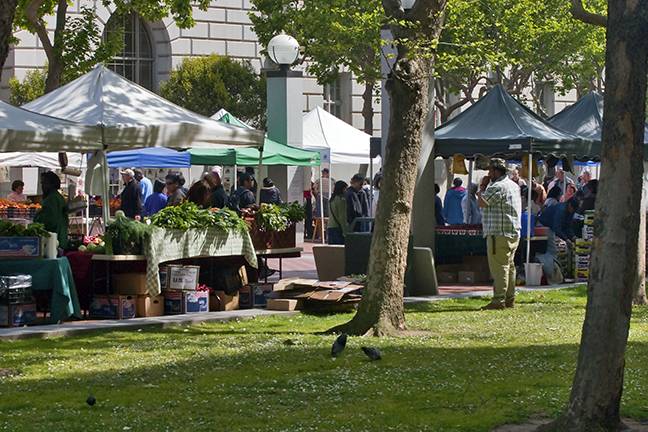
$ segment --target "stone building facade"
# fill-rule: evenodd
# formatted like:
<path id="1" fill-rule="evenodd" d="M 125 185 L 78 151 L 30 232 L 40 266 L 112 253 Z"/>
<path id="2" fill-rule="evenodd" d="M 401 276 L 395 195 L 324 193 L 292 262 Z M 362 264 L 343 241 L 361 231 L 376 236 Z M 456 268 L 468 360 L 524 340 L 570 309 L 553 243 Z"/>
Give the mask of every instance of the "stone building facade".
<path id="1" fill-rule="evenodd" d="M 135 15 L 127 20 L 125 28 L 126 44 L 125 51 L 114 60 L 110 67 L 130 79 L 155 91 L 159 90 L 160 83 L 168 79 L 171 71 L 187 57 L 217 54 L 249 61 L 257 72 L 261 72 L 265 60 L 261 53 L 262 48 L 257 39 L 248 15 L 252 8 L 249 0 L 213 0 L 207 11 L 194 10 L 195 26 L 189 29 L 179 29 L 170 17 L 157 22 L 146 22 Z M 357 83 L 350 73 L 341 72 L 334 85 L 320 86 L 314 78 L 308 77 L 304 80 L 303 111 L 308 111 L 320 106 L 361 130 L 364 123 L 361 115 L 363 86 Z M 9 96 L 8 83 L 11 76 L 22 80 L 28 71 L 43 67 L 47 60 L 38 38 L 29 32 L 21 31 L 15 35 L 19 41 L 10 53 L 3 70 L 0 82 L 0 99 L 7 100 Z M 96 9 L 102 31 L 110 31 L 112 11 L 104 7 L 100 0 L 74 0 L 67 13 L 72 17 L 83 7 L 91 7 Z M 374 135 L 379 137 L 381 129 L 380 102 L 375 99 Z M 55 17 L 48 17 L 47 22 L 52 35 L 55 23 Z"/>

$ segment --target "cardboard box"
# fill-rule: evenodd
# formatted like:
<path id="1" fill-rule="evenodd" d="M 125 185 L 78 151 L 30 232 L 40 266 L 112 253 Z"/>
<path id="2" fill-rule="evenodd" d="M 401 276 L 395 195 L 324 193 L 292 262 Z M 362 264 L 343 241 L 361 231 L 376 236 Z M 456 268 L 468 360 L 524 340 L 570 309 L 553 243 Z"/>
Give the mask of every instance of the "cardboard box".
<path id="1" fill-rule="evenodd" d="M 27 325 L 36 320 L 36 303 L 26 303 L 24 304 L 0 305 L 0 327 L 15 327 Z"/>
<path id="2" fill-rule="evenodd" d="M 209 312 L 209 291 L 187 291 L 183 293 L 183 297 L 184 313 L 188 313 Z"/>
<path id="3" fill-rule="evenodd" d="M 43 255 L 42 239 L 39 237 L 0 237 L 0 257 L 25 258 L 37 258 Z"/>
<path id="4" fill-rule="evenodd" d="M 210 294 L 209 309 L 211 311 L 224 311 L 239 310 L 239 293 L 238 291 L 231 295 L 226 294 L 224 291 L 215 291 Z"/>
<path id="5" fill-rule="evenodd" d="M 267 309 L 271 310 L 284 311 L 288 311 L 301 310 L 303 307 L 303 301 L 295 299 L 273 299 L 271 298 L 267 300 Z"/>
<path id="6" fill-rule="evenodd" d="M 232 267 L 227 267 L 216 269 L 214 269 L 214 277 L 211 282 L 214 289 L 218 291 L 224 291 L 225 293 L 232 294 L 248 284 L 247 272 L 244 265 L 238 268 Z"/>
<path id="7" fill-rule="evenodd" d="M 458 272 L 438 271 L 437 272 L 437 277 L 438 283 L 442 284 L 446 284 L 457 283 L 458 281 Z"/>
<path id="8" fill-rule="evenodd" d="M 89 311 L 91 318 L 112 319 L 126 319 L 135 318 L 136 314 L 136 301 L 134 296 L 112 295 L 95 295 L 91 303 Z"/>
<path id="9" fill-rule="evenodd" d="M 164 293 L 164 314 L 166 315 L 183 314 L 183 292 L 179 290 L 166 290 Z"/>
<path id="10" fill-rule="evenodd" d="M 200 270 L 200 266 L 167 265 L 167 280 L 166 289 L 171 290 L 195 290 L 198 285 L 199 274 Z"/>
<path id="11" fill-rule="evenodd" d="M 167 271 L 167 267 L 165 266 L 160 266 L 159 270 L 159 274 L 160 284 L 161 290 L 166 290 L 167 288 L 168 276 Z"/>
<path id="12" fill-rule="evenodd" d="M 155 297 L 151 297 L 147 295 L 141 295 L 136 297 L 136 313 L 137 317 L 153 317 L 160 316 L 164 315 L 164 296 L 160 295 Z"/>
<path id="13" fill-rule="evenodd" d="M 246 285 L 239 290 L 239 309 L 249 309 L 253 308 L 254 302 L 253 293 L 252 289 L 250 285 Z"/>
<path id="14" fill-rule="evenodd" d="M 112 286 L 114 294 L 125 295 L 130 295 L 134 296 L 147 294 L 146 284 L 147 280 L 145 273 L 123 273 L 121 274 L 117 273 L 112 276 Z"/>
<path id="15" fill-rule="evenodd" d="M 245 286 L 239 290 L 239 309 L 247 309 L 261 307 L 266 307 L 268 296 L 273 290 L 273 284 L 251 284 Z"/>

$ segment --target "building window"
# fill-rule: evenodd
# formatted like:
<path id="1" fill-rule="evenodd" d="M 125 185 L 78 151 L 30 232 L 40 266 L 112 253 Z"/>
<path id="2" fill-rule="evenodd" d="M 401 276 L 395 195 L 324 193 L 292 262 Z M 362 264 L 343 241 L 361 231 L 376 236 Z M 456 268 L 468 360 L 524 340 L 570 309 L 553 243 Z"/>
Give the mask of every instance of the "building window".
<path id="1" fill-rule="evenodd" d="M 148 89 L 153 90 L 153 66 L 154 59 L 151 41 L 148 31 L 142 19 L 136 14 L 133 13 L 128 15 L 122 16 L 115 15 L 111 17 L 106 26 L 105 37 L 113 32 L 123 28 L 123 48 L 122 52 L 113 58 L 107 65 L 108 68 L 136 83 Z"/>
<path id="2" fill-rule="evenodd" d="M 329 84 L 324 84 L 323 105 L 324 109 L 333 115 L 339 118 L 343 118 L 343 103 L 341 95 L 341 90 L 340 81 L 341 80 L 337 79 Z"/>

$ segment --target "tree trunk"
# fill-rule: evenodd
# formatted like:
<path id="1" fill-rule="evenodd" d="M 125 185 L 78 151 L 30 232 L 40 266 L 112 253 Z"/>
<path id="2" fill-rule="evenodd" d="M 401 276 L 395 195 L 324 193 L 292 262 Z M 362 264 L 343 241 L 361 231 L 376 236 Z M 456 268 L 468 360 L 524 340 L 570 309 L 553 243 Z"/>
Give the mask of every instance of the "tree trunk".
<path id="1" fill-rule="evenodd" d="M 422 136 L 431 101 L 429 97 L 429 88 L 432 76 L 433 59 L 411 53 L 404 45 L 399 45 L 397 58 L 385 85 L 391 100 L 390 123 L 383 169 L 383 179 L 373 235 L 368 271 L 368 284 L 356 314 L 350 322 L 330 330 L 357 335 L 372 334 L 376 336 L 389 335 L 405 328 L 405 321 L 403 301 L 404 281 L 410 232 L 412 202 L 422 144 Z M 423 22 L 421 33 L 413 34 L 408 30 L 393 26 L 394 38 L 437 38 L 441 31 L 446 0 L 428 1 L 417 1 L 410 13 L 405 16 L 398 0 L 383 0 L 383 5 L 389 17 Z"/>
<path id="2" fill-rule="evenodd" d="M 365 89 L 363 95 L 363 104 L 362 113 L 364 121 L 364 132 L 372 136 L 373 136 L 374 132 L 374 127 L 373 122 L 374 118 L 373 99 L 373 94 L 375 87 L 375 82 L 365 82 Z"/>
<path id="3" fill-rule="evenodd" d="M 639 305 L 644 305 L 648 304 L 648 299 L 646 295 L 646 221 L 647 223 L 646 212 L 648 205 L 648 194 L 646 188 L 645 178 L 642 185 L 642 196 L 640 212 L 639 241 L 638 239 L 638 268 L 637 281 L 635 285 L 634 298 L 633 303 Z M 646 166 L 644 162 L 644 173 Z"/>
<path id="4" fill-rule="evenodd" d="M 48 55 L 48 72 L 45 84 L 45 93 L 48 93 L 60 86 L 64 67 L 62 55 L 63 55 L 64 36 L 65 24 L 68 5 L 68 0 L 59 0 L 57 10 L 57 14 L 56 27 L 54 35 L 53 55 L 50 58 Z"/>
<path id="5" fill-rule="evenodd" d="M 2 0 L 0 3 L 0 76 L 9 51 L 9 44 L 13 28 L 13 22 L 16 10 L 17 0 Z"/>
<path id="6" fill-rule="evenodd" d="M 648 44 L 648 0 L 616 0 L 608 2 L 605 109 L 602 142 L 603 146 L 601 179 L 598 197 L 587 306 L 576 372 L 567 409 L 561 418 L 541 429 L 560 431 L 615 431 L 620 429 L 620 402 L 623 388 L 625 356 L 632 306 L 633 292 L 637 277 L 637 244 L 639 231 L 641 195 L 636 192 L 641 189 L 643 178 L 643 146 Z"/>

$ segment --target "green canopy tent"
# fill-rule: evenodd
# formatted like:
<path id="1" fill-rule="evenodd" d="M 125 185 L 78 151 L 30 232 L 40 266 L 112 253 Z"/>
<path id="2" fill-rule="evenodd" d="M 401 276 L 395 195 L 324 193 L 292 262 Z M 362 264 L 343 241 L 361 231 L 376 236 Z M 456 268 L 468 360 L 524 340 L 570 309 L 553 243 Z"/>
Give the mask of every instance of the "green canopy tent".
<path id="1" fill-rule="evenodd" d="M 320 152 L 309 151 L 279 143 L 266 137 L 264 143 L 262 158 L 259 162 L 259 151 L 255 148 L 214 149 L 202 148 L 190 149 L 191 165 L 228 165 L 253 166 L 258 164 L 265 165 L 310 166 L 320 166 Z M 247 129 L 254 129 L 223 109 L 218 112 L 212 118 L 227 124 Z"/>

